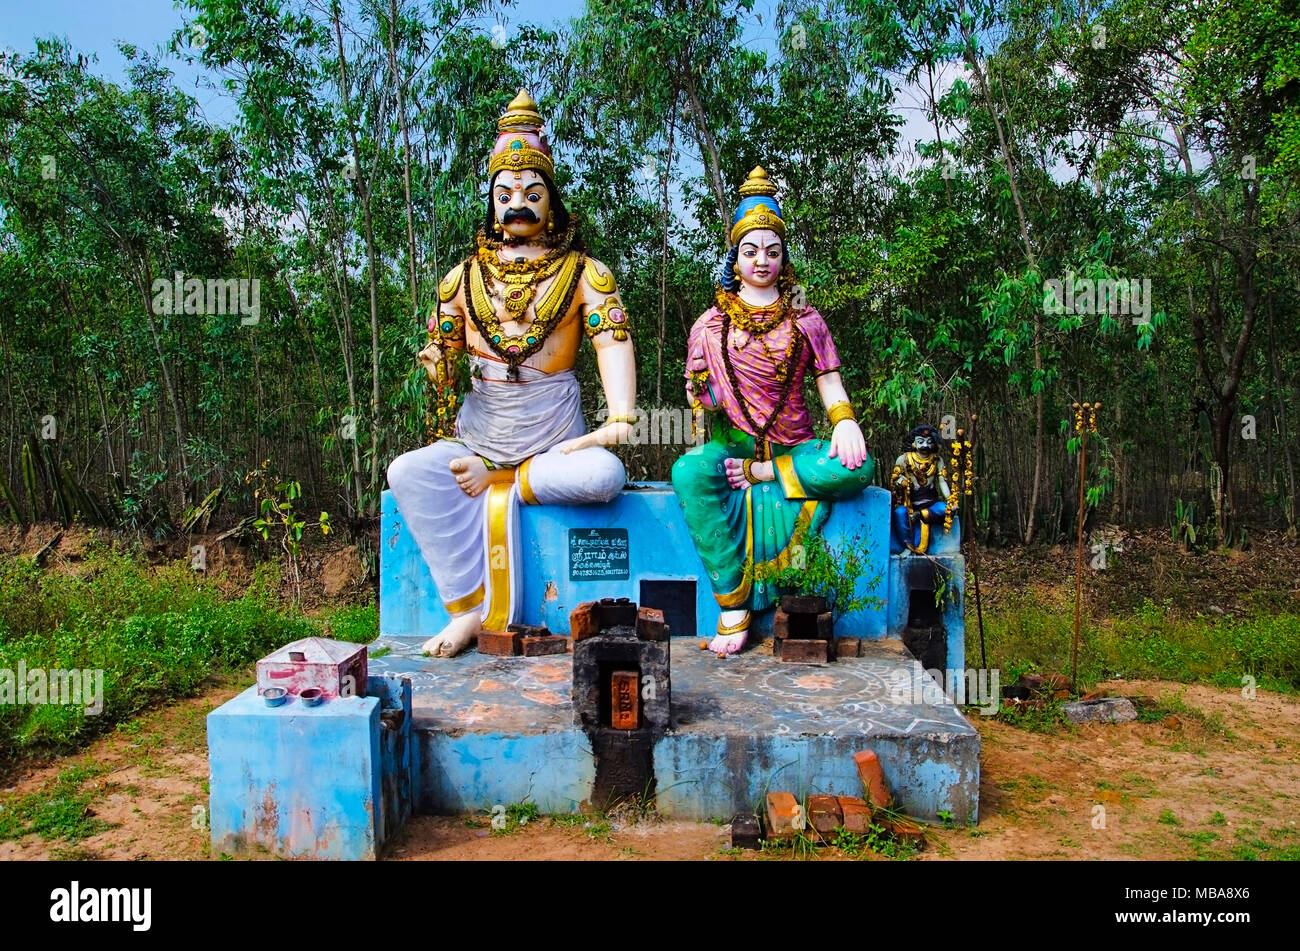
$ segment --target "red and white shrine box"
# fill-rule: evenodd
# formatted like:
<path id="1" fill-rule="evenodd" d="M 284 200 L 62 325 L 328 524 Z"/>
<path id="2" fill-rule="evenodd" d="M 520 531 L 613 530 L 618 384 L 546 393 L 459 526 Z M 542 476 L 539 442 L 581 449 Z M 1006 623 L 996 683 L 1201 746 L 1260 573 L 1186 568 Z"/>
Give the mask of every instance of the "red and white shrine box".
<path id="1" fill-rule="evenodd" d="M 284 688 L 290 696 L 298 696 L 304 689 L 317 688 L 325 699 L 343 696 L 365 696 L 368 671 L 368 653 L 365 645 L 318 637 L 308 637 L 283 646 L 256 663 L 256 675 L 258 695 L 272 687 Z"/>

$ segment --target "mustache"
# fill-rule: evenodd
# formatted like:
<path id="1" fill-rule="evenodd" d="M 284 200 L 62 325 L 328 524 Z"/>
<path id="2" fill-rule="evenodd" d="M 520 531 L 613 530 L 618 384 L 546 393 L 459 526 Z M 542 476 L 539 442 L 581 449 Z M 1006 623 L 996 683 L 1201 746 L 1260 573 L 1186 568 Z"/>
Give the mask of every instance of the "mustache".
<path id="1" fill-rule="evenodd" d="M 521 221 L 527 223 L 539 223 L 540 219 L 531 209 L 525 208 L 520 209 L 508 209 L 502 217 L 502 224 L 509 224 L 517 221 Z"/>

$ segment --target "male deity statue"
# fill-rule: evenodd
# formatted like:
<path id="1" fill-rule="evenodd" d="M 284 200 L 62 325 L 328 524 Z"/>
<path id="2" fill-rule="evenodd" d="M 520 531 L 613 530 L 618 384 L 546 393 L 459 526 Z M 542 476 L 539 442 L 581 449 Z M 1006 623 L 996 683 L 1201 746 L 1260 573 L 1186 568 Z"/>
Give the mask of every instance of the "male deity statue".
<path id="1" fill-rule="evenodd" d="M 489 165 L 489 203 L 474 253 L 451 269 L 439 285 L 437 314 L 429 321 L 430 343 L 418 356 L 436 382 L 449 385 L 451 351 L 468 353 L 471 384 L 450 437 L 397 457 L 388 468 L 388 481 L 400 511 L 428 565 L 451 622 L 422 646 L 427 655 L 450 657 L 464 649 L 483 630 L 502 630 L 519 618 L 520 594 L 517 505 L 595 503 L 611 501 L 625 483 L 624 466 L 606 447 L 626 439 L 635 421 L 635 363 L 628 321 L 610 272 L 586 252 L 578 233 L 578 218 L 567 211 L 554 184 L 554 165 L 537 106 L 522 88 L 498 123 L 499 135 Z M 601 428 L 587 432 L 574 367 L 583 333 L 592 340 L 609 415 Z"/>
<path id="2" fill-rule="evenodd" d="M 943 524 L 945 531 L 950 530 L 956 503 L 945 477 L 945 465 L 940 451 L 939 432 L 932 426 L 923 424 L 913 428 L 909 434 L 910 447 L 896 459 L 890 480 L 895 500 L 893 512 L 893 553 L 899 553 L 905 550 L 921 553 L 928 551 L 932 526 Z"/>
<path id="3" fill-rule="evenodd" d="M 841 379 L 839 357 L 822 315 L 794 295 L 795 279 L 785 243 L 786 227 L 767 171 L 757 166 L 742 186 L 715 302 L 693 325 L 687 346 L 687 398 L 695 407 L 719 412 L 711 441 L 686 453 L 672 468 L 672 482 L 720 609 L 717 634 L 708 647 L 720 656 L 737 652 L 745 645 L 753 611 L 770 607 L 778 594 L 770 578 L 798 560 L 792 557 L 809 532 L 819 532 L 829 515 L 831 501 L 856 496 L 872 481 L 873 465 Z M 810 369 L 833 428 L 829 442 L 816 439 L 802 386 Z"/>

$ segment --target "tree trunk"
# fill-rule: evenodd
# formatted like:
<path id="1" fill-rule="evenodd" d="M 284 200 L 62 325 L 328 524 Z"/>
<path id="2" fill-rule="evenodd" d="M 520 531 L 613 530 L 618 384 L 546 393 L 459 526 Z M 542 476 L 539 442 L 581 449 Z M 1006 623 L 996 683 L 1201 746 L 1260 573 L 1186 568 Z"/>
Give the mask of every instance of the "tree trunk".
<path id="1" fill-rule="evenodd" d="M 379 481 L 380 457 L 379 438 L 380 368 L 380 351 L 378 305 L 378 264 L 370 202 L 370 183 L 361 176 L 359 146 L 355 122 L 348 116 L 348 133 L 354 160 L 357 164 L 357 188 L 361 202 L 368 263 L 368 279 L 371 337 L 371 360 L 372 386 L 370 410 L 371 461 L 369 482 L 365 490 L 372 493 Z M 345 52 L 342 37 L 339 7 L 334 6 L 333 15 L 339 59 L 340 78 L 339 84 L 344 114 L 349 115 L 350 99 Z M 373 514 L 374 499 L 367 506 L 363 497 L 360 514 L 368 515 Z"/>

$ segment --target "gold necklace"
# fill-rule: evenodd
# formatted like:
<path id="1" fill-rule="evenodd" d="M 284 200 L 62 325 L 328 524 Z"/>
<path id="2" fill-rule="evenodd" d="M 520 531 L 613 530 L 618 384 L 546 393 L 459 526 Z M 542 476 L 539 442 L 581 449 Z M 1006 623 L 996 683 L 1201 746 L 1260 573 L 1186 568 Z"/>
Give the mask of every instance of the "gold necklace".
<path id="1" fill-rule="evenodd" d="M 496 252 L 504 247 L 500 242 L 487 239 L 483 232 L 478 235 L 477 259 L 489 272 L 496 283 L 504 285 L 503 295 L 507 311 L 517 316 L 526 312 L 533 299 L 537 285 L 554 276 L 566 262 L 576 232 L 577 220 L 574 216 L 565 232 L 556 239 L 552 248 L 538 258 L 517 260 L 512 262 L 503 261 Z"/>
<path id="2" fill-rule="evenodd" d="M 915 450 L 909 450 L 907 454 L 908 468 L 917 479 L 919 484 L 928 483 L 929 479 L 935 475 L 937 470 L 937 458 L 933 457 L 928 459 L 920 455 Z"/>
<path id="3" fill-rule="evenodd" d="M 782 356 L 778 359 L 767 344 L 765 335 L 783 324 L 789 311 L 789 293 L 784 294 L 775 304 L 760 308 L 755 307 L 742 300 L 735 294 L 719 288 L 715 296 L 715 303 L 727 319 L 727 323 L 733 322 L 752 337 L 758 337 L 765 353 L 775 364 L 774 375 L 778 381 L 784 383 L 794 368 L 792 358 L 799 331 L 792 323 L 791 332 Z M 729 331 L 724 337 L 724 353 L 729 341 Z"/>
<path id="4" fill-rule="evenodd" d="M 518 379 L 518 366 L 539 350 L 570 308 L 581 277 L 585 256 L 579 251 L 568 251 L 555 267 L 556 278 L 539 299 L 534 312 L 534 319 L 522 334 L 512 335 L 506 333 L 497 315 L 486 285 L 482 257 L 472 260 L 469 269 L 469 292 L 467 301 L 470 317 L 487 345 L 509 365 L 509 378 Z"/>

